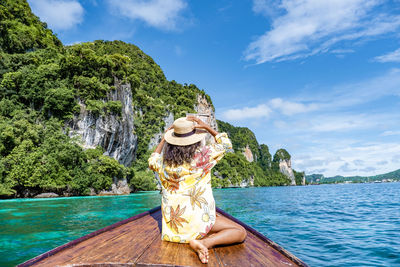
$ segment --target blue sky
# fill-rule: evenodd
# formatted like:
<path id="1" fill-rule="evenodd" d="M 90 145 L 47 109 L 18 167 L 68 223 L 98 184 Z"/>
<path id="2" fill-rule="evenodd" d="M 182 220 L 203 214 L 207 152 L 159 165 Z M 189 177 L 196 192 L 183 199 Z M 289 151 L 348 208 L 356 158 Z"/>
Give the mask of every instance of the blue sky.
<path id="1" fill-rule="evenodd" d="M 215 1 L 160 0 L 28 0 L 32 9 L 58 36 L 65 45 L 99 39 L 110 40 L 122 40 L 137 45 L 160 65 L 168 79 L 184 83 L 193 83 L 208 93 L 212 98 L 218 118 L 238 126 L 245 126 L 254 131 L 259 142 L 267 144 L 273 154 L 281 146 L 291 152 L 293 168 L 308 173 L 322 173 L 327 176 L 340 175 L 372 175 L 400 169 L 400 0 L 279 0 Z"/>

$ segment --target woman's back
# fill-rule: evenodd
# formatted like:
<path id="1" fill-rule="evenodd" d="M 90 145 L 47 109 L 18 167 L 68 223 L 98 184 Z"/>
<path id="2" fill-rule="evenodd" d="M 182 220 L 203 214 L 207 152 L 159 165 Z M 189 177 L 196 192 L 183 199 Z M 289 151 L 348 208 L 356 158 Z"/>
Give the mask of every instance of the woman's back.
<path id="1" fill-rule="evenodd" d="M 162 155 L 156 152 L 152 154 L 149 160 L 149 167 L 158 173 L 162 186 L 162 212 L 163 216 L 162 225 L 162 238 L 167 241 L 180 242 L 186 243 L 194 239 L 198 239 L 206 235 L 212 227 L 215 222 L 215 202 L 212 193 L 210 171 L 223 156 L 226 150 L 232 148 L 231 143 L 226 133 L 221 133 L 215 136 L 216 143 L 197 148 L 194 153 L 190 162 L 185 162 L 180 165 L 167 165 Z"/>

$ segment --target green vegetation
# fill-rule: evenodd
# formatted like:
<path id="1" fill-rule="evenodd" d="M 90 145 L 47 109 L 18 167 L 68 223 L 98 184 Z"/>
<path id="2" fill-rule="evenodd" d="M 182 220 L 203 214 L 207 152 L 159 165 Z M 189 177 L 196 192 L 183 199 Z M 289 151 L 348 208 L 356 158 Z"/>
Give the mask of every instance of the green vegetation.
<path id="1" fill-rule="evenodd" d="M 345 183 L 360 183 L 377 182 L 381 182 L 400 181 L 400 169 L 388 173 L 372 176 L 351 176 L 345 177 L 343 176 L 325 177 L 321 174 L 317 174 L 307 175 L 306 178 L 306 182 L 310 184 L 322 184 Z"/>
<path id="2" fill-rule="evenodd" d="M 296 186 L 297 185 L 302 185 L 303 181 L 303 179 L 305 176 L 305 172 L 298 172 L 294 170 L 293 170 L 295 177 Z"/>
<path id="3" fill-rule="evenodd" d="M 259 145 L 254 133 L 246 127 L 235 127 L 228 123 L 217 120 L 219 131 L 228 133 L 231 140 L 234 152 L 232 153 L 227 153 L 226 155 L 215 168 L 216 173 L 212 178 L 213 186 L 223 187 L 230 186 L 239 186 L 243 180 L 249 183 L 253 181 L 254 186 L 271 186 L 286 185 L 290 184 L 289 179 L 279 171 L 279 159 L 290 159 L 290 156 L 286 150 L 282 149 L 278 150 L 274 157 L 274 161 L 271 161 L 272 157 L 270 153 L 267 145 L 263 144 Z M 248 146 L 253 154 L 254 162 L 248 162 L 243 154 L 244 148 Z M 278 168 L 273 169 L 274 163 L 278 162 Z"/>
<path id="4" fill-rule="evenodd" d="M 134 190 L 155 190 L 154 174 L 147 169 L 148 144 L 152 136 L 164 127 L 163 117 L 171 110 L 176 118 L 194 110 L 198 95 L 203 95 L 211 104 L 211 99 L 201 90 L 194 85 L 182 85 L 174 81 L 167 81 L 160 67 L 147 55 L 134 45 L 118 41 L 109 42 L 101 40 L 69 46 L 63 46 L 56 36 L 31 11 L 26 0 L 5 0 L 0 6 L 0 151 L 0 196 L 22 196 L 27 192 L 35 192 L 52 191 L 60 193 L 64 192 L 81 195 L 89 194 L 92 187 L 96 192 L 109 188 L 113 180 L 126 177 Z M 86 105 L 86 109 L 95 116 L 105 116 L 109 114 L 121 115 L 122 104 L 117 101 L 108 101 L 107 96 L 117 85 L 130 83 L 136 116 L 134 120 L 135 134 L 139 136 L 134 167 L 125 167 L 113 159 L 103 155 L 103 151 L 99 148 L 95 150 L 83 150 L 78 141 L 67 136 L 65 126 L 80 110 L 79 101 Z"/>
<path id="5" fill-rule="evenodd" d="M 7 53 L 22 53 L 33 49 L 51 47 L 58 48 L 62 48 L 62 44 L 52 32 L 51 30 L 47 29 L 47 24 L 40 21 L 39 18 L 32 13 L 27 2 L 23 0 L 2 0 L 0 6 L 0 50 L 1 50 Z"/>
<path id="6" fill-rule="evenodd" d="M 102 148 L 83 150 L 74 139 L 69 138 L 62 130 L 61 121 L 54 117 L 44 121 L 38 121 L 39 113 L 34 110 L 24 109 L 14 109 L 10 115 L 3 111 L 8 108 L 9 100 L 3 99 L 0 102 L 0 151 L 0 195 L 7 196 L 16 194 L 20 196 L 31 196 L 29 192 L 39 192 L 50 190 L 59 194 L 67 193 L 77 195 L 86 195 L 90 193 L 89 187 L 98 192 L 110 186 L 112 182 L 112 178 L 124 175 L 124 166 L 120 164 L 114 159 L 103 155 Z"/>

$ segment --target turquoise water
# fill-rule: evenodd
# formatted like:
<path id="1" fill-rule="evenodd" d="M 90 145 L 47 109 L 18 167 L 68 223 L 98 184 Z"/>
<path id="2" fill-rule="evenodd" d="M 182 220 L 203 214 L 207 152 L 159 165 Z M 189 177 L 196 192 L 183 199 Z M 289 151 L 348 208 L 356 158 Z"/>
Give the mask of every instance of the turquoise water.
<path id="1" fill-rule="evenodd" d="M 362 184 L 328 185 L 297 187 L 275 187 L 213 190 L 217 205 L 234 216 L 255 228 L 300 258 L 311 266 L 400 266 L 400 183 L 383 183 L 381 184 Z M 159 205 L 160 199 L 158 192 L 148 192 L 122 196 L 57 198 L 53 199 L 24 199 L 0 201 L 0 266 L 12 266 L 81 236 Z"/>

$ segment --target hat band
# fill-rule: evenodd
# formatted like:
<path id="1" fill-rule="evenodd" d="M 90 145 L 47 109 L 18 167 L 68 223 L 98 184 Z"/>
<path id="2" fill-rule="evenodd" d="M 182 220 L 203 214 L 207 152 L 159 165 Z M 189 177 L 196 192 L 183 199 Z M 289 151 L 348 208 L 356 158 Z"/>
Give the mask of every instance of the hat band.
<path id="1" fill-rule="evenodd" d="M 192 135 L 196 133 L 196 129 L 195 129 L 192 131 L 187 133 L 181 134 L 175 133 L 174 131 L 174 136 L 179 137 L 187 137 Z"/>

